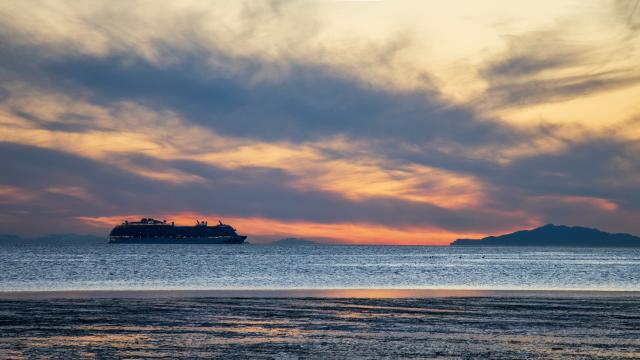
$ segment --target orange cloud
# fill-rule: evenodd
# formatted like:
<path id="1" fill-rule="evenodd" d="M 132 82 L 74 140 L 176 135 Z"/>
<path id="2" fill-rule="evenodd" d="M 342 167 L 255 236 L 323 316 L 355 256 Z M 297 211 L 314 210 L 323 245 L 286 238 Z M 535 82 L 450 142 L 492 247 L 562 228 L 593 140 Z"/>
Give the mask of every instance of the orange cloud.
<path id="1" fill-rule="evenodd" d="M 21 188 L 13 186 L 5 185 L 0 184 L 0 204 L 7 204 L 20 203 L 29 200 L 33 197 L 33 194 Z"/>
<path id="2" fill-rule="evenodd" d="M 0 109 L 0 140 L 64 151 L 107 163 L 137 175 L 171 183 L 194 183 L 207 181 L 202 177 L 166 167 L 158 168 L 144 163 L 130 161 L 127 156 L 134 154 L 162 160 L 187 160 L 222 168 L 264 167 L 283 170 L 292 175 L 291 187 L 304 190 L 312 189 L 337 193 L 346 198 L 358 200 L 370 197 L 388 197 L 410 201 L 428 203 L 451 209 L 477 206 L 484 201 L 484 185 L 472 176 L 418 164 L 399 164 L 374 154 L 367 142 L 353 140 L 346 137 L 330 137 L 311 142 L 295 143 L 280 141 L 269 142 L 221 135 L 210 129 L 183 121 L 177 114 L 167 111 L 157 112 L 135 103 L 121 102 L 110 108 L 105 108 L 59 94 L 50 94 L 23 84 L 12 84 L 11 89 L 15 96 L 7 102 L 12 111 Z M 69 126 L 83 126 L 82 120 L 59 120 L 62 113 L 81 113 L 92 119 L 92 128 L 81 132 L 69 130 L 49 130 L 15 114 L 16 110 L 51 124 L 62 123 Z M 343 158 L 332 158 L 324 154 L 328 151 L 346 154 Z"/>

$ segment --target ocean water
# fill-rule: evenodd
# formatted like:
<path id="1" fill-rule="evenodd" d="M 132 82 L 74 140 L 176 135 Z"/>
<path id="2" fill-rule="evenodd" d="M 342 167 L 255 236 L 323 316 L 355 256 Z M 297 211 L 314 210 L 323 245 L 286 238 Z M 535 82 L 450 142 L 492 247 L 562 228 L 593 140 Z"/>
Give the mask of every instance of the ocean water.
<path id="1" fill-rule="evenodd" d="M 243 245 L 114 245 L 104 244 L 79 246 L 61 245 L 0 245 L 0 291 L 43 290 L 124 289 L 340 289 L 348 288 L 431 289 L 454 289 L 617 290 L 640 290 L 640 249 L 624 248 L 450 247 L 402 246 L 275 246 Z"/>

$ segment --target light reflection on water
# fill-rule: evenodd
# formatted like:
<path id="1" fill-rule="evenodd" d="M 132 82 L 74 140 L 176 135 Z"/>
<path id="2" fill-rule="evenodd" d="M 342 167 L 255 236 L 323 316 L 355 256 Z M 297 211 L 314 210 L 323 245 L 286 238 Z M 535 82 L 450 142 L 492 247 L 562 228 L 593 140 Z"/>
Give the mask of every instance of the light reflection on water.
<path id="1" fill-rule="evenodd" d="M 81 246 L 7 245 L 0 246 L 0 290 L 8 291 L 31 290 L 134 289 L 379 289 L 474 289 L 482 290 L 499 289 L 545 289 L 640 290 L 640 249 L 622 248 L 551 248 L 477 247 L 349 246 L 301 246 L 285 247 L 246 245 L 234 246 L 188 245 L 104 245 Z"/>

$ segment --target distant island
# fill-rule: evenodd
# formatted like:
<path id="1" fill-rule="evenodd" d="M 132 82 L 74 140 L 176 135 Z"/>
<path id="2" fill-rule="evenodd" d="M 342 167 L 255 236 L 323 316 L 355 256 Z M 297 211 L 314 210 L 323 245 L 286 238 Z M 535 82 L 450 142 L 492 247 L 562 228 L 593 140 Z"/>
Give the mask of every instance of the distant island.
<path id="1" fill-rule="evenodd" d="M 310 245 L 317 245 L 317 243 L 313 241 L 309 240 L 302 239 L 296 238 L 286 238 L 284 239 L 278 240 L 271 243 L 271 245 L 284 246 L 291 246 Z"/>
<path id="2" fill-rule="evenodd" d="M 602 247 L 640 247 L 640 237 L 624 233 L 609 233 L 601 231 L 597 229 L 576 226 L 572 227 L 560 225 L 549 224 L 530 230 L 525 230 L 498 236 L 491 236 L 480 239 L 457 239 L 449 245 L 456 246 L 579 246 Z"/>

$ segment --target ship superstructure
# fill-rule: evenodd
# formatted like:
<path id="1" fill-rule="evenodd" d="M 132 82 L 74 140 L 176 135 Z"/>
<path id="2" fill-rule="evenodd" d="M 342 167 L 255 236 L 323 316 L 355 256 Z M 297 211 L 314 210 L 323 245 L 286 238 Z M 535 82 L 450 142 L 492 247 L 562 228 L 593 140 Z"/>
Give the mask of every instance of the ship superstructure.
<path id="1" fill-rule="evenodd" d="M 135 243 L 158 244 L 242 244 L 248 236 L 238 235 L 236 231 L 232 226 L 219 222 L 219 224 L 213 226 L 209 226 L 207 221 L 196 221 L 195 226 L 176 226 L 173 222 L 169 223 L 165 220 L 158 220 L 150 218 L 144 218 L 136 222 L 131 222 L 126 220 L 121 224 L 116 226 L 109 234 L 109 243 Z"/>

